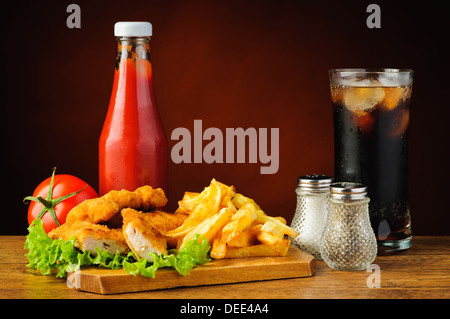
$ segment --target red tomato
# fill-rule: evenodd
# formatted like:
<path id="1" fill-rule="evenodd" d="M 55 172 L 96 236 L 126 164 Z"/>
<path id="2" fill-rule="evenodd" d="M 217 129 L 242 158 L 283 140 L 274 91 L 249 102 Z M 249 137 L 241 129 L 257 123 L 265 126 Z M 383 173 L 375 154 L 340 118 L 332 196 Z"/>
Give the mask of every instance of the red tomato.
<path id="1" fill-rule="evenodd" d="M 58 175 L 54 175 L 55 171 L 54 170 L 52 176 L 46 179 L 38 185 L 34 192 L 32 197 L 26 197 L 25 200 L 31 200 L 28 211 L 28 223 L 31 224 L 41 213 L 44 229 L 47 233 L 58 226 L 52 216 L 52 211 L 60 225 L 65 223 L 68 212 L 74 207 L 85 200 L 98 197 L 98 195 L 96 191 L 84 181 L 74 176 L 65 174 Z M 49 198 L 49 191 L 52 178 L 54 176 L 52 191 Z M 38 196 L 46 201 L 46 207 L 38 200 Z M 72 193 L 70 197 L 64 199 L 62 198 Z M 79 191 L 77 194 L 72 194 Z"/>

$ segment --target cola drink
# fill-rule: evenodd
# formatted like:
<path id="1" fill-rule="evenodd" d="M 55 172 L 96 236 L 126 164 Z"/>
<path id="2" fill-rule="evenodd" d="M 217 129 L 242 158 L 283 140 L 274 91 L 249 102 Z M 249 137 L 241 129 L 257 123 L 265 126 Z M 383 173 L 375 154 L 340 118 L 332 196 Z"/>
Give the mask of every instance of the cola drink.
<path id="1" fill-rule="evenodd" d="M 361 183 L 367 185 L 370 200 L 369 209 L 371 224 L 377 239 L 379 253 L 408 249 L 412 243 L 411 221 L 409 203 L 408 172 L 408 134 L 413 71 L 393 69 L 372 70 L 362 69 L 330 70 L 330 80 L 334 126 L 335 162 L 335 180 Z"/>

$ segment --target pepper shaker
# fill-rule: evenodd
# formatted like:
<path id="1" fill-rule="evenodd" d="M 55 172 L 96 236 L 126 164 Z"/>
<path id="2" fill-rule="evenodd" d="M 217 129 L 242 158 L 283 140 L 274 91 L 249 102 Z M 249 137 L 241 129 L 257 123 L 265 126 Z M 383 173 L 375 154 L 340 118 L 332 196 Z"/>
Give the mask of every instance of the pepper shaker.
<path id="1" fill-rule="evenodd" d="M 367 194 L 367 188 L 361 184 L 344 182 L 342 183 L 333 183 L 330 188 L 329 211 L 328 217 L 321 241 L 320 248 L 321 256 L 328 266 L 334 269 L 343 270 L 359 270 L 366 269 L 375 260 L 377 253 L 377 244 L 375 235 L 370 223 L 368 209 L 368 204 L 370 200 Z"/>
<path id="2" fill-rule="evenodd" d="M 311 254 L 317 259 L 321 260 L 320 253 L 320 240 L 326 223 L 328 211 L 328 202 L 330 191 L 330 185 L 333 179 L 329 176 L 323 175 L 306 175 L 298 178 L 298 182 L 296 190 L 297 196 L 297 201 L 296 212 L 292 221 L 291 226 L 299 235 L 295 238 L 291 239 L 293 244 L 302 250 Z"/>

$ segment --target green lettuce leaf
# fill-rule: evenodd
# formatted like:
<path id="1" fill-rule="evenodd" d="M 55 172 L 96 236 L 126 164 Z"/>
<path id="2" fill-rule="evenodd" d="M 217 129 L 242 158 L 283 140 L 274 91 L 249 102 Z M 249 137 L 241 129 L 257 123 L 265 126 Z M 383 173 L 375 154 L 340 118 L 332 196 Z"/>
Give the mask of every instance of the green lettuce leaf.
<path id="1" fill-rule="evenodd" d="M 65 278 L 68 272 L 72 272 L 78 270 L 83 266 L 97 265 L 100 267 L 117 270 L 123 267 L 129 274 L 154 278 L 156 270 L 163 267 L 170 267 L 175 269 L 179 274 L 184 276 L 189 274 L 192 268 L 197 264 L 202 265 L 210 261 L 209 253 L 210 249 L 209 242 L 202 236 L 200 244 L 198 233 L 191 241 L 187 242 L 184 248 L 178 252 L 173 249 L 169 255 L 162 255 L 150 254 L 154 262 L 149 262 L 144 258 L 137 260 L 136 256 L 131 252 L 124 256 L 118 253 L 114 254 L 96 248 L 96 256 L 88 251 L 82 252 L 75 247 L 76 241 L 74 237 L 67 241 L 60 239 L 53 240 L 45 233 L 41 219 L 35 219 L 28 228 L 29 233 L 26 238 L 25 247 L 28 251 L 25 255 L 29 261 L 28 267 L 38 270 L 44 275 L 49 275 L 56 271 L 56 277 L 61 278 Z"/>
<path id="2" fill-rule="evenodd" d="M 93 256 L 89 251 L 82 252 L 75 247 L 76 239 L 65 240 L 59 239 L 53 240 L 45 233 L 41 219 L 35 219 L 28 228 L 29 235 L 27 235 L 24 248 L 29 250 L 25 255 L 29 261 L 28 267 L 38 270 L 44 275 L 48 275 L 52 274 L 52 270 L 56 270 L 56 277 L 61 278 L 65 278 L 68 272 L 72 272 L 78 270 L 82 266 L 99 265 L 97 266 L 112 269 L 120 269 L 124 260 L 135 261 L 134 255 L 121 256 L 119 253 L 114 254 L 96 249 L 97 255 Z"/>
<path id="3" fill-rule="evenodd" d="M 196 265 L 202 265 L 210 261 L 209 253 L 211 248 L 209 242 L 203 237 L 201 237 L 201 243 L 199 243 L 199 236 L 197 233 L 193 239 L 186 243 L 185 247 L 178 252 L 178 254 L 172 253 L 168 255 L 163 254 L 159 256 L 153 253 L 148 254 L 152 257 L 153 262 L 150 262 L 143 258 L 138 261 L 133 263 L 126 261 L 123 262 L 123 268 L 129 273 L 136 276 L 139 273 L 141 276 L 154 278 L 156 270 L 163 267 L 170 267 L 175 269 L 180 275 L 185 276 L 189 274 L 192 268 Z"/>

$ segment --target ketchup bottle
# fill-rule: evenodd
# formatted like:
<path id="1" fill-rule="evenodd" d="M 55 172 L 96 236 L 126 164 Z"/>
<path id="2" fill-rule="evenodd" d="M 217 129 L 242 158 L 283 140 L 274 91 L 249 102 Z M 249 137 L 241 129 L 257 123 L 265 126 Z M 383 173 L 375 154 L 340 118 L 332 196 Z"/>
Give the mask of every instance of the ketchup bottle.
<path id="1" fill-rule="evenodd" d="M 126 189 L 132 191 L 143 185 L 149 185 L 155 188 L 161 187 L 167 193 L 168 175 L 168 152 L 167 139 L 155 100 L 153 86 L 149 44 L 152 33 L 152 25 L 147 22 L 117 22 L 115 26 L 115 35 L 118 42 L 118 46 L 113 87 L 109 107 L 99 142 L 99 190 L 100 196 L 112 190 Z"/>

